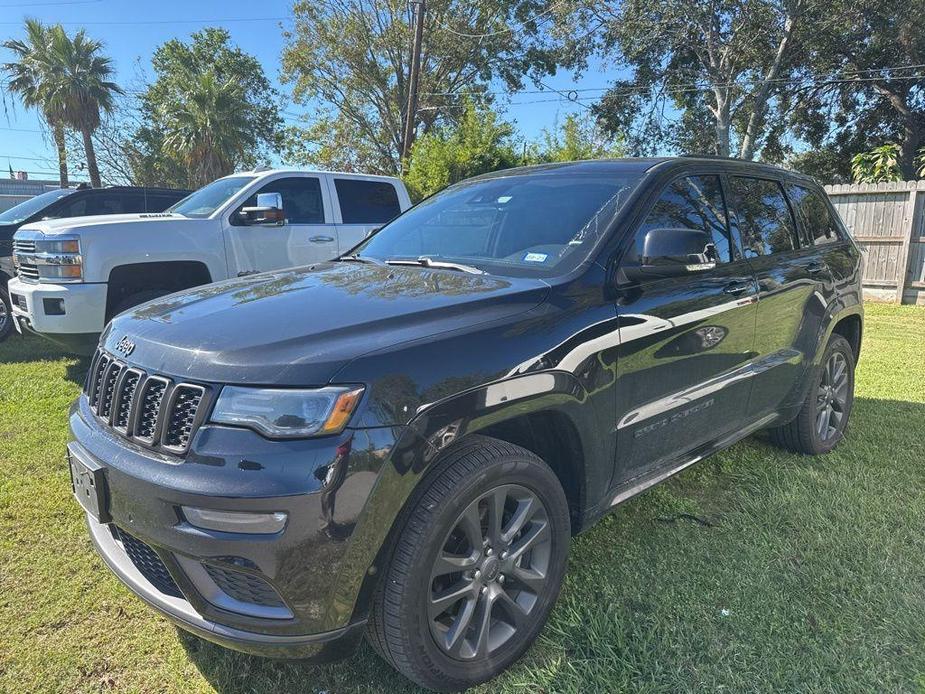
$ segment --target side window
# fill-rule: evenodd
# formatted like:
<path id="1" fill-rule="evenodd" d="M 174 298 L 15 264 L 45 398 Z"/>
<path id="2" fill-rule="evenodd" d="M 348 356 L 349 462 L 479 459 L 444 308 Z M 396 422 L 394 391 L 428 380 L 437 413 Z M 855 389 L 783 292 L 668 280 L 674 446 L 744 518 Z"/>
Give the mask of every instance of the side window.
<path id="1" fill-rule="evenodd" d="M 89 196 L 85 195 L 73 195 L 78 199 L 68 200 L 62 205 L 49 214 L 54 218 L 68 218 L 88 215 L 92 213 L 88 211 L 88 200 Z"/>
<path id="2" fill-rule="evenodd" d="M 756 257 L 793 250 L 796 246 L 796 226 L 779 182 L 769 180 L 739 177 L 731 177 L 731 183 L 736 206 L 738 225 L 741 234 L 744 253 L 746 257 Z"/>
<path id="3" fill-rule="evenodd" d="M 820 193 L 799 185 L 789 184 L 787 188 L 787 192 L 801 225 L 805 243 L 819 245 L 836 242 L 843 239 L 843 235 L 828 206 Z"/>
<path id="4" fill-rule="evenodd" d="M 674 181 L 664 190 L 645 220 L 636 235 L 636 257 L 642 257 L 642 244 L 647 231 L 657 228 L 684 228 L 704 231 L 711 235 L 716 251 L 716 262 L 730 262 L 734 255 L 729 239 L 726 210 L 719 177 L 715 176 L 691 176 Z"/>
<path id="5" fill-rule="evenodd" d="M 282 197 L 284 213 L 288 224 L 321 224 L 325 221 L 320 179 L 313 177 L 291 177 L 276 180 L 266 184 L 245 202 L 241 207 L 256 206 L 256 194 L 269 193 L 279 193 Z M 238 215 L 232 215 L 233 222 Z"/>
<path id="6" fill-rule="evenodd" d="M 102 194 L 92 196 L 89 200 L 87 208 L 87 214 L 102 215 L 120 214 L 126 211 L 125 206 L 125 201 L 122 195 L 114 193 Z"/>
<path id="7" fill-rule="evenodd" d="M 380 181 L 335 178 L 334 182 L 344 224 L 386 223 L 401 213 L 400 205 L 395 187 L 391 183 Z"/>

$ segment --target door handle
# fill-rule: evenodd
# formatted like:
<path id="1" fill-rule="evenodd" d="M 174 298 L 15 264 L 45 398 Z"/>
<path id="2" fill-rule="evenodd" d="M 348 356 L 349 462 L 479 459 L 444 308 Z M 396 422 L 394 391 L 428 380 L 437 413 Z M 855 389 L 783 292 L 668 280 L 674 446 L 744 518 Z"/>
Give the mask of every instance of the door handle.
<path id="1" fill-rule="evenodd" d="M 310 237 L 310 241 L 314 243 L 326 243 L 333 242 L 334 238 L 330 236 L 322 235 Z"/>
<path id="2" fill-rule="evenodd" d="M 753 283 L 750 281 L 734 281 L 727 284 L 723 289 L 724 293 L 736 295 L 743 293 L 753 287 Z"/>

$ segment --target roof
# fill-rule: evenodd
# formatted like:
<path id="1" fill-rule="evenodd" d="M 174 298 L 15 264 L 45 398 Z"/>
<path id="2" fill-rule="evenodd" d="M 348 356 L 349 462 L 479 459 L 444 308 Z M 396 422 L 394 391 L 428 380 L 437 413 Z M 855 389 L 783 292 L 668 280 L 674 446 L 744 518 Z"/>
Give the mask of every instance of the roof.
<path id="1" fill-rule="evenodd" d="M 375 179 L 392 181 L 397 180 L 398 176 L 393 176 L 377 174 L 370 174 L 358 172 L 348 172 L 327 170 L 323 169 L 297 168 L 269 168 L 267 169 L 261 169 L 238 171 L 225 177 L 233 176 L 250 175 L 258 177 L 265 177 L 277 174 L 328 174 L 349 177 L 353 177 L 365 179 Z"/>

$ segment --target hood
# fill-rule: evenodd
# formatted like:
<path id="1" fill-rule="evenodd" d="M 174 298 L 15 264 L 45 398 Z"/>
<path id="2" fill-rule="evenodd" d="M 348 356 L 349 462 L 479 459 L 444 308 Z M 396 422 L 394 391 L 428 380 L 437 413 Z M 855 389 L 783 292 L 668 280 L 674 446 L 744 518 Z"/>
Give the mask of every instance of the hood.
<path id="1" fill-rule="evenodd" d="M 542 302 L 549 288 L 542 280 L 498 277 L 416 267 L 363 265 L 358 263 L 332 262 L 315 266 L 264 274 L 209 285 L 152 301 L 116 318 L 103 338 L 107 350 L 117 355 L 116 345 L 125 338 L 135 344 L 128 361 L 148 370 L 194 380 L 223 383 L 313 386 L 327 384 L 339 368 L 358 356 L 408 341 L 466 328 L 525 312 Z"/>
<path id="2" fill-rule="evenodd" d="M 101 215 L 65 218 L 32 222 L 22 226 L 21 230 L 25 232 L 39 232 L 48 236 L 72 233 L 88 227 L 104 227 L 112 225 L 123 225 L 127 223 L 138 224 L 155 224 L 173 220 L 188 220 L 183 215 L 166 213 L 135 213 L 129 214 Z"/>

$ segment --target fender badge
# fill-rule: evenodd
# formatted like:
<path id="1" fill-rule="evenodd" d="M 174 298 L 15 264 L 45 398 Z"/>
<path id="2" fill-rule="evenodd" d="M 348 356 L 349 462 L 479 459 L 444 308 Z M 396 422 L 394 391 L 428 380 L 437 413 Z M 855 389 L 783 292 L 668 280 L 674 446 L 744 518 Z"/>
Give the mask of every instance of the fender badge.
<path id="1" fill-rule="evenodd" d="M 122 354 L 127 358 L 134 350 L 136 345 L 127 337 L 129 336 L 125 336 L 115 345 L 114 349 Z"/>

